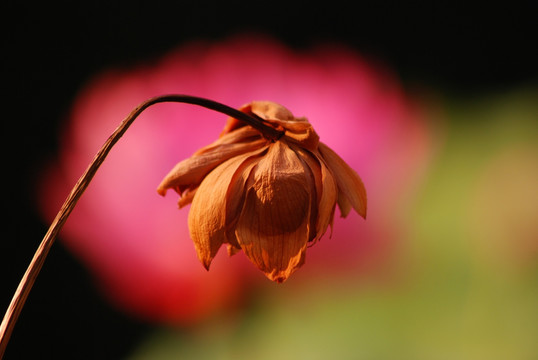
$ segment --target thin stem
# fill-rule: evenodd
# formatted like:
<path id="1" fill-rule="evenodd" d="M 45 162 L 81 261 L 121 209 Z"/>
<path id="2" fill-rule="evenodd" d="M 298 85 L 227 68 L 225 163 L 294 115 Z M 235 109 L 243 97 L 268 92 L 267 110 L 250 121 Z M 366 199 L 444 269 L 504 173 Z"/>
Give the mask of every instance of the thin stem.
<path id="1" fill-rule="evenodd" d="M 284 133 L 266 124 L 261 118 L 244 113 L 238 110 L 217 102 L 203 98 L 186 95 L 179 95 L 173 94 L 154 97 L 143 102 L 128 115 L 103 145 L 74 187 L 55 218 L 34 255 L 16 291 L 0 326 L 0 359 L 2 359 L 15 324 L 18 318 L 31 289 L 60 230 L 78 201 L 111 149 L 126 131 L 132 123 L 145 109 L 154 104 L 166 102 L 175 102 L 193 104 L 208 108 L 228 115 L 245 122 L 258 130 L 268 139 L 274 141 L 280 138 Z"/>

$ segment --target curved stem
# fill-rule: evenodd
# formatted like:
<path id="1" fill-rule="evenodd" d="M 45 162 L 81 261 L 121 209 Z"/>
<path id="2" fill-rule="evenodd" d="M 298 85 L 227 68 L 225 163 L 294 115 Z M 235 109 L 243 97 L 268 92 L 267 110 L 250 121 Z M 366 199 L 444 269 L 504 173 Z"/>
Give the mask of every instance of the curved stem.
<path id="1" fill-rule="evenodd" d="M 0 326 L 0 359 L 2 359 L 15 324 L 33 285 L 42 267 L 48 253 L 62 227 L 81 196 L 89 184 L 111 149 L 126 131 L 135 119 L 148 107 L 155 104 L 165 102 L 175 102 L 192 104 L 202 106 L 228 115 L 245 122 L 258 130 L 268 139 L 274 141 L 280 138 L 284 133 L 264 123 L 262 119 L 245 113 L 217 102 L 203 98 L 193 96 L 172 94 L 154 97 L 143 102 L 128 115 L 103 145 L 90 164 L 71 191 L 40 244 L 16 291 Z"/>

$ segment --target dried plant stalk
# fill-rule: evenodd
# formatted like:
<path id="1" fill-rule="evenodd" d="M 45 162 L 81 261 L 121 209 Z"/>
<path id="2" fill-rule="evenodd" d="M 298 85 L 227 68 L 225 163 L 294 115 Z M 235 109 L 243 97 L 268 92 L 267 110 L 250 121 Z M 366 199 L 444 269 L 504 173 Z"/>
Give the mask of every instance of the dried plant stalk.
<path id="1" fill-rule="evenodd" d="M 250 115 L 212 100 L 193 96 L 173 94 L 159 96 L 149 99 L 142 103 L 129 114 L 102 146 L 84 173 L 80 178 L 65 201 L 35 253 L 13 297 L 0 326 L 0 359 L 2 359 L 16 322 L 34 283 L 57 236 L 62 227 L 101 165 L 112 148 L 123 135 L 132 123 L 145 109 L 154 104 L 166 102 L 177 102 L 197 105 L 223 113 L 245 122 L 260 131 L 267 139 L 275 141 L 282 136 L 283 132 L 268 125 L 260 118 L 254 115 Z"/>

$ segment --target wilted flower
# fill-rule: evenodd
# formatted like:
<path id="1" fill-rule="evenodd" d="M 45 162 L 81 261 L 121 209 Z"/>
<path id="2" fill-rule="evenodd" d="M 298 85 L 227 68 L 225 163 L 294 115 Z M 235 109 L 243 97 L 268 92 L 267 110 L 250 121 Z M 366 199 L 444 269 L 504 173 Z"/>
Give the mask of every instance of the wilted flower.
<path id="1" fill-rule="evenodd" d="M 344 218 L 353 207 L 361 216 L 366 217 L 366 191 L 360 178 L 337 154 L 319 140 L 318 136 L 306 118 L 295 118 L 289 110 L 275 103 L 264 101 L 259 101 L 243 106 L 240 110 L 257 116 L 286 133 L 278 140 L 272 141 L 264 137 L 261 132 L 230 117 L 220 138 L 212 144 L 197 151 L 192 157 L 177 164 L 157 188 L 162 196 L 171 188 L 181 195 L 178 206 L 182 207 L 192 202 L 189 218 L 189 229 L 199 258 L 207 270 L 221 246 L 226 242 L 230 256 L 242 249 L 250 260 L 272 280 L 282 282 L 304 263 L 307 245 L 318 241 L 333 221 L 335 207 L 337 203 Z"/>
<path id="2" fill-rule="evenodd" d="M 431 158 L 432 142 L 422 102 L 416 102 L 405 93 L 396 76 L 386 67 L 366 60 L 345 46 L 324 44 L 299 52 L 269 38 L 240 36 L 217 42 L 194 41 L 141 66 L 110 69 L 99 74 L 79 92 L 62 134 L 58 157 L 35 181 L 39 188 L 40 210 L 51 222 L 68 193 L 106 138 L 132 109 L 143 101 L 159 94 L 184 93 L 212 99 L 236 107 L 252 99 L 269 99 L 285 105 L 298 115 L 307 115 L 322 139 L 354 169 L 358 170 L 368 189 L 368 221 L 360 221 L 360 217 L 351 211 L 345 220 L 335 215 L 331 241 L 323 240 L 308 249 L 308 264 L 295 275 L 294 282 L 301 283 L 321 276 L 356 279 L 361 276 L 386 276 L 399 271 L 400 244 L 408 229 L 412 203 Z M 192 323 L 217 313 L 241 306 L 260 284 L 247 256 L 216 256 L 211 265 L 211 271 L 205 271 L 192 251 L 193 245 L 189 238 L 188 211 L 176 211 L 173 197 L 162 198 L 151 191 L 173 165 L 214 140 L 218 134 L 213 125 L 221 119 L 212 112 L 197 107 L 174 104 L 161 104 L 145 111 L 109 155 L 62 230 L 61 242 L 88 270 L 100 291 L 117 309 L 145 320 L 179 324 Z"/>

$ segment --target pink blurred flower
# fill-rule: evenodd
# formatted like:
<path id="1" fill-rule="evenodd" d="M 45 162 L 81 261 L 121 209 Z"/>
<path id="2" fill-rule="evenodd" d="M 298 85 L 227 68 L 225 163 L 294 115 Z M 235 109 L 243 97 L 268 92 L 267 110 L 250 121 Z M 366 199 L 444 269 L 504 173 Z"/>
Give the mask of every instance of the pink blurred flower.
<path id="1" fill-rule="evenodd" d="M 331 240 L 327 235 L 307 255 L 305 276 L 344 268 L 351 269 L 382 263 L 391 256 L 391 249 L 402 227 L 403 200 L 416 183 L 427 159 L 429 136 L 420 108 L 410 103 L 392 75 L 385 70 L 366 63 L 355 53 L 342 47 L 326 46 L 302 54 L 266 38 L 241 38 L 213 44 L 199 42 L 183 46 L 156 62 L 131 69 L 108 71 L 95 78 L 78 97 L 65 133 L 62 154 L 57 164 L 50 169 L 42 191 L 42 209 L 49 219 L 54 216 L 68 192 L 102 144 L 124 117 L 138 104 L 153 96 L 169 93 L 182 93 L 209 98 L 237 108 L 253 100 L 268 100 L 280 103 L 297 115 L 307 117 L 325 143 L 335 150 L 350 166 L 360 173 L 368 192 L 369 212 L 367 221 L 359 220 L 358 214 L 352 214 L 345 220 L 336 217 Z M 224 125 L 226 116 L 196 106 L 177 104 L 159 104 L 145 111 L 111 152 L 67 222 L 61 235 L 66 244 L 93 272 L 107 295 L 119 306 L 142 317 L 159 321 L 178 322 L 194 321 L 240 302 L 250 281 L 265 281 L 263 275 L 251 268 L 243 254 L 228 258 L 223 252 L 217 255 L 208 273 L 198 261 L 187 228 L 188 209 L 178 210 L 175 197 L 162 198 L 154 192 L 161 179 L 178 160 L 186 158 L 218 136 Z"/>

